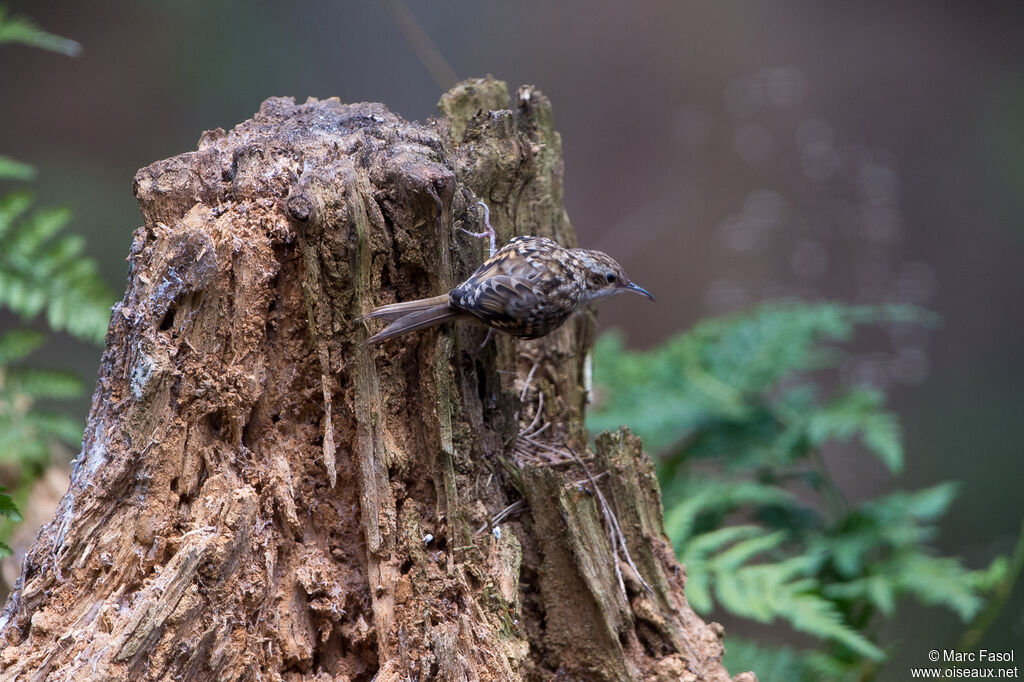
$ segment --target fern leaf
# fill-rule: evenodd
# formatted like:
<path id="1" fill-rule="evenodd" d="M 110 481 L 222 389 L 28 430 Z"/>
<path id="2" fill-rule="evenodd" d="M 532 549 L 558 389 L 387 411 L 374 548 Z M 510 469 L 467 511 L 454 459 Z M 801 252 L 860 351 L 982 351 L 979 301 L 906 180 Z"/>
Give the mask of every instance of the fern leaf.
<path id="1" fill-rule="evenodd" d="M 672 498 L 681 501 L 666 509 L 665 522 L 666 531 L 676 548 L 683 548 L 690 538 L 701 515 L 724 515 L 746 505 L 766 507 L 792 505 L 795 501 L 792 494 L 781 488 L 746 480 L 725 480 L 706 477 L 681 482 L 674 486 L 670 485 L 665 488 Z"/>
<path id="2" fill-rule="evenodd" d="M 709 555 L 725 546 L 741 540 L 760 535 L 763 531 L 756 525 L 736 525 L 725 527 L 699 535 L 685 545 L 681 553 L 681 558 L 685 564 L 689 565 L 706 559 Z"/>
<path id="3" fill-rule="evenodd" d="M 19 510 L 13 500 L 7 492 L 6 486 L 0 486 L 0 517 L 8 518 L 15 522 L 21 522 L 22 516 Z"/>
<path id="4" fill-rule="evenodd" d="M 820 651 L 808 651 L 802 656 L 801 661 L 815 682 L 826 680 L 830 682 L 860 682 L 874 678 L 870 672 L 865 673 L 865 667 L 869 672 L 873 664 L 855 657 L 835 655 Z"/>
<path id="5" fill-rule="evenodd" d="M 787 534 L 783 530 L 773 533 L 760 535 L 735 544 L 715 557 L 716 569 L 720 571 L 728 571 L 736 569 L 752 558 L 777 547 L 785 540 Z"/>
<path id="6" fill-rule="evenodd" d="M 83 391 L 83 384 L 79 378 L 72 373 L 60 370 L 24 369 L 18 369 L 8 371 L 7 378 L 7 389 L 31 399 L 65 399 L 79 397 Z"/>
<path id="7" fill-rule="evenodd" d="M 9 462 L 21 465 L 26 464 L 38 465 L 46 462 L 49 457 L 50 449 L 44 435 L 40 434 L 23 421 L 16 420 L 5 416 L 0 416 L 0 461 Z"/>
<path id="8" fill-rule="evenodd" d="M 819 679 L 809 667 L 806 654 L 783 645 L 773 646 L 765 646 L 731 633 L 726 639 L 723 663 L 727 669 L 736 673 L 746 671 L 756 671 L 758 682 L 818 682 Z M 833 680 L 839 678 L 823 678 Z"/>
<path id="9" fill-rule="evenodd" d="M 848 340 L 857 326 L 865 323 L 910 322 L 933 324 L 936 317 L 916 307 L 900 305 L 874 306 L 850 306 L 834 303 L 809 304 L 786 301 L 767 303 L 736 314 L 701 322 L 688 332 L 674 337 L 657 349 L 645 352 L 625 351 L 619 334 L 604 335 L 594 347 L 596 402 L 588 417 L 588 426 L 599 431 L 628 423 L 653 451 L 662 451 L 688 434 L 716 419 L 720 423 L 746 423 L 756 406 L 752 398 L 767 392 L 792 374 L 834 365 L 838 356 L 834 350 L 822 347 L 823 342 Z M 866 444 L 894 466 L 901 454 L 895 444 L 899 434 L 886 429 L 894 424 L 879 418 L 864 431 Z"/>
<path id="10" fill-rule="evenodd" d="M 711 589 L 711 573 L 704 571 L 690 572 L 690 564 L 684 563 L 688 570 L 685 592 L 687 600 L 692 608 L 697 612 L 703 614 L 709 613 L 713 607 L 713 599 Z"/>
<path id="11" fill-rule="evenodd" d="M 983 578 L 986 572 L 982 571 L 974 572 L 967 569 L 957 559 L 946 557 L 936 557 L 926 556 L 919 553 L 910 553 L 901 559 L 900 586 L 926 604 L 947 606 L 959 615 L 962 620 L 968 621 L 977 613 L 984 604 L 984 600 L 978 595 L 975 584 L 975 577 Z"/>
<path id="12" fill-rule="evenodd" d="M 767 623 L 780 619 L 785 620 L 793 628 L 823 639 L 831 640 L 847 647 L 864 657 L 877 661 L 885 659 L 883 651 L 854 629 L 845 623 L 835 603 L 815 592 L 816 581 L 810 578 L 794 579 L 794 575 L 808 570 L 817 562 L 812 558 L 800 556 L 778 564 L 759 564 L 717 573 L 714 580 L 716 596 L 725 608 L 734 614 Z"/>
<path id="13" fill-rule="evenodd" d="M 711 587 L 715 574 L 711 566 L 705 565 L 708 557 L 720 548 L 740 540 L 758 535 L 761 531 L 757 526 L 750 525 L 746 526 L 729 526 L 697 536 L 680 550 L 680 561 L 687 567 L 688 573 L 686 588 L 686 597 L 693 609 L 702 613 L 708 613 L 713 605 Z"/>
<path id="14" fill-rule="evenodd" d="M 36 256 L 42 244 L 58 233 L 69 221 L 71 216 L 70 211 L 65 208 L 51 208 L 37 209 L 34 213 L 25 217 L 23 228 L 10 236 L 6 244 L 6 257 L 24 268 L 32 264 L 28 260 Z"/>
<path id="15" fill-rule="evenodd" d="M 63 414 L 36 410 L 30 416 L 29 422 L 32 427 L 45 436 L 55 438 L 75 448 L 81 447 L 84 427 L 81 421 Z"/>
<path id="16" fill-rule="evenodd" d="M 77 236 L 57 236 L 71 217 L 65 209 L 40 209 L 29 213 L 30 199 L 26 194 L 14 193 L 0 199 L 0 238 L 4 239 L 5 247 L 0 253 L 0 303 L 25 318 L 31 318 L 45 310 L 47 323 L 55 331 L 65 330 L 79 338 L 100 342 L 104 336 L 109 319 L 109 311 L 113 298 L 100 277 L 95 262 L 82 255 L 83 241 Z"/>
<path id="17" fill-rule="evenodd" d="M 719 380 L 736 390 L 747 392 L 765 390 L 790 373 L 834 364 L 835 357 L 814 347 L 822 341 L 848 340 L 857 325 L 872 322 L 913 320 L 921 323 L 930 319 L 925 312 L 909 306 L 849 306 L 833 303 L 807 304 L 794 301 L 781 301 L 762 304 L 750 310 L 700 323 L 687 336 L 690 344 L 699 348 L 704 368 Z"/>
<path id="18" fill-rule="evenodd" d="M 0 7 L 0 43 L 18 43 L 75 57 L 81 54 L 82 48 L 78 42 L 52 34 L 40 28 L 33 22 L 27 18 L 15 15 L 9 15 L 4 7 Z"/>
<path id="19" fill-rule="evenodd" d="M 830 440 L 848 441 L 859 434 L 867 448 L 878 456 L 894 474 L 902 470 L 903 463 L 903 453 L 900 427 L 894 414 L 882 410 L 883 396 L 876 390 L 861 388 L 844 394 L 823 407 L 813 410 L 807 420 L 807 433 L 812 445 L 819 446 Z"/>
<path id="20" fill-rule="evenodd" d="M 810 592 L 794 590 L 792 591 L 781 591 L 775 595 L 775 606 L 780 617 L 784 618 L 796 629 L 818 637 L 832 640 L 845 646 L 862 656 L 876 662 L 884 660 L 885 654 L 881 649 L 855 630 L 844 623 L 835 603 Z"/>
<path id="21" fill-rule="evenodd" d="M 41 332 L 30 330 L 13 330 L 0 335 L 0 368 L 23 359 L 39 348 L 42 344 L 45 338 Z"/>
<path id="22" fill-rule="evenodd" d="M 902 435 L 895 415 L 885 410 L 882 392 L 858 387 L 823 399 L 810 371 L 836 365 L 839 352 L 826 344 L 848 340 L 859 325 L 870 322 L 934 324 L 935 317 L 911 306 L 854 306 L 781 302 L 701 323 L 655 350 L 638 353 L 624 350 L 620 335 L 605 335 L 595 346 L 595 401 L 587 426 L 603 428 L 628 422 L 653 450 L 665 453 L 658 465 L 664 493 L 666 530 L 688 571 L 687 596 L 694 609 L 706 613 L 716 604 L 735 615 L 765 623 L 781 621 L 830 643 L 825 651 L 778 658 L 790 666 L 780 679 L 866 680 L 885 655 L 864 633 L 878 622 L 872 615 L 892 616 L 901 597 L 912 596 L 927 604 L 944 606 L 967 618 L 980 610 L 981 596 L 1005 571 L 1006 561 L 983 571 L 969 571 L 956 559 L 934 556 L 929 544 L 937 530 L 931 523 L 947 510 L 956 488 L 947 484 L 916 492 L 898 492 L 851 506 L 820 462 L 821 449 L 829 442 L 857 440 L 895 474 L 903 467 Z M 816 495 L 795 495 L 797 485 Z"/>
<path id="23" fill-rule="evenodd" d="M 15 192 L 0 198 L 0 237 L 5 237 L 19 217 L 23 215 L 31 205 L 32 201 L 31 196 L 25 193 Z"/>
<path id="24" fill-rule="evenodd" d="M 82 427 L 80 420 L 38 409 L 34 404 L 37 399 L 63 399 L 80 396 L 83 384 L 69 372 L 22 368 L 11 369 L 0 365 L 0 460 L 23 464 L 41 465 L 50 459 L 52 442 L 59 440 L 77 448 L 81 443 Z M 8 347 L 8 355 L 18 355 L 39 340 L 28 335 L 19 341 L 17 332 L 10 332 L 0 337 L 0 354 Z"/>
<path id="25" fill-rule="evenodd" d="M 33 178 L 36 172 L 33 166 L 29 165 L 6 156 L 0 155 L 0 180 L 29 180 Z"/>
<path id="26" fill-rule="evenodd" d="M 759 682 L 820 682 L 824 680 L 831 682 L 851 682 L 866 678 L 860 673 L 864 662 L 859 658 L 841 657 L 822 651 L 800 651 L 784 645 L 765 646 L 731 633 L 725 643 L 724 666 L 731 671 L 755 671 Z"/>
<path id="27" fill-rule="evenodd" d="M 929 488 L 909 493 L 895 493 L 886 498 L 890 503 L 894 503 L 903 508 L 908 516 L 920 521 L 929 521 L 938 519 L 944 514 L 955 498 L 959 485 L 954 482 L 946 482 Z"/>
<path id="28" fill-rule="evenodd" d="M 725 609 L 736 615 L 766 623 L 779 619 L 785 620 L 793 628 L 840 644 L 871 660 L 881 661 L 885 656 L 878 647 L 846 623 L 836 604 L 818 592 L 820 584 L 814 575 L 825 559 L 812 553 L 798 555 L 777 563 L 746 564 L 749 559 L 781 545 L 786 536 L 782 532 L 765 535 L 755 526 L 730 526 L 695 537 L 684 550 L 681 558 L 688 568 L 688 598 L 691 585 L 696 584 L 696 600 L 690 599 L 696 610 L 710 609 L 710 588 L 713 584 L 715 598 Z M 716 550 L 731 544 L 728 548 L 709 558 Z"/>
<path id="29" fill-rule="evenodd" d="M 877 455 L 893 474 L 901 473 L 903 468 L 902 430 L 895 415 L 889 412 L 881 412 L 866 417 L 861 430 L 861 437 L 866 448 Z"/>
<path id="30" fill-rule="evenodd" d="M 890 616 L 895 612 L 896 600 L 896 585 L 890 576 L 877 574 L 843 583 L 834 583 L 826 586 L 823 594 L 832 599 L 851 600 L 864 599 L 880 610 L 883 615 Z"/>

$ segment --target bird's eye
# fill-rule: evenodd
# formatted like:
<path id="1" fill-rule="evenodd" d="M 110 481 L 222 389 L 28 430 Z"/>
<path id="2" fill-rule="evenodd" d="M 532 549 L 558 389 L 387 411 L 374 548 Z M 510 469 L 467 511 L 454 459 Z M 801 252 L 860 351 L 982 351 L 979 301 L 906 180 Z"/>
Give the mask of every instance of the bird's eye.
<path id="1" fill-rule="evenodd" d="M 613 283 L 615 282 L 617 278 L 615 274 L 611 272 L 610 272 L 606 274 L 606 281 L 609 283 Z"/>

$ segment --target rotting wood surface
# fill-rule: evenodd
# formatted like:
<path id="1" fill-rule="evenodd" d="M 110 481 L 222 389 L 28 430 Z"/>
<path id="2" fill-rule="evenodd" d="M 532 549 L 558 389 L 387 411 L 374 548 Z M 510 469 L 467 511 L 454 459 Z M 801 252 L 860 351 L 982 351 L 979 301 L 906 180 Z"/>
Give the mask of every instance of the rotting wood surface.
<path id="1" fill-rule="evenodd" d="M 435 295 L 467 276 L 484 257 L 484 243 L 458 229 L 481 230 L 484 201 L 501 243 L 517 233 L 543 235 L 574 245 L 561 197 L 561 151 L 548 100 L 531 87 L 520 88 L 511 107 L 505 83 L 483 79 L 464 82 L 441 98 L 442 118 L 423 124 L 405 122 L 382 105 L 269 99 L 251 121 L 203 135 L 198 150 L 142 168 L 134 184 L 145 221 L 131 244 L 129 287 L 113 315 L 83 446 L 68 493 L 29 553 L 0 623 L 0 680 L 26 680 L 724 680 L 721 628 L 694 616 L 683 596 L 684 576 L 663 533 L 659 490 L 649 461 L 628 431 L 602 437 L 591 454 L 583 441 L 584 364 L 596 327 L 589 311 L 545 339 L 525 343 L 501 336 L 480 349 L 485 330 L 463 324 L 425 331 L 382 346 L 360 347 L 369 330 L 352 320 L 378 304 Z"/>

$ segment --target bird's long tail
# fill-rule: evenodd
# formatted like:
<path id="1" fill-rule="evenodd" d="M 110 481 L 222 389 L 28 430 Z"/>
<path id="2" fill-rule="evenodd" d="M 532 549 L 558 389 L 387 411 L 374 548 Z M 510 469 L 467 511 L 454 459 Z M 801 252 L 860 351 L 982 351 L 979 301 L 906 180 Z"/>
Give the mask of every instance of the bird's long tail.
<path id="1" fill-rule="evenodd" d="M 436 297 L 382 306 L 371 311 L 357 320 L 382 319 L 392 322 L 385 329 L 364 341 L 363 345 L 375 344 L 413 331 L 440 324 L 446 321 L 464 318 L 467 314 L 450 306 L 448 293 Z"/>

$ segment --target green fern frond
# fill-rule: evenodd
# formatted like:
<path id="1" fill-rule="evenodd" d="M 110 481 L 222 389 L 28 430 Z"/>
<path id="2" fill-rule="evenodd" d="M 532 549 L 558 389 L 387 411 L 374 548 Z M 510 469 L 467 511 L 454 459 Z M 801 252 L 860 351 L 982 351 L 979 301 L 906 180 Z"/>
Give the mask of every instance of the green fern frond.
<path id="1" fill-rule="evenodd" d="M 978 583 L 983 581 L 987 574 L 983 571 L 973 571 L 966 569 L 958 559 L 947 557 L 939 557 L 927 556 L 920 553 L 908 553 L 899 559 L 897 573 L 899 586 L 907 592 L 915 596 L 924 604 L 945 606 L 957 613 L 962 620 L 969 621 L 985 603 L 978 593 Z"/>
<path id="2" fill-rule="evenodd" d="M 870 603 L 886 616 L 890 616 L 895 612 L 896 602 L 896 586 L 890 576 L 878 574 L 874 574 L 847 582 L 839 582 L 826 585 L 824 589 L 824 594 L 831 599 L 851 601 L 861 599 Z"/>
<path id="3" fill-rule="evenodd" d="M 12 521 L 19 522 L 22 520 L 21 514 L 13 500 L 7 492 L 7 487 L 0 485 L 0 517 L 11 519 Z"/>
<path id="4" fill-rule="evenodd" d="M 686 588 L 687 600 L 696 611 L 706 613 L 712 609 L 713 602 L 711 589 L 715 576 L 710 557 L 721 548 L 738 541 L 759 535 L 762 531 L 759 527 L 752 525 L 744 526 L 728 526 L 699 535 L 679 550 L 681 562 L 687 567 L 688 577 Z"/>
<path id="5" fill-rule="evenodd" d="M 755 671 L 759 682 L 844 682 L 867 679 L 862 674 L 864 666 L 862 661 L 822 651 L 799 651 L 784 645 L 766 646 L 730 633 L 725 642 L 725 652 L 723 663 L 727 669 L 734 672 Z"/>
<path id="6" fill-rule="evenodd" d="M 732 543 L 760 535 L 762 531 L 759 526 L 751 525 L 734 525 L 721 528 L 696 536 L 681 549 L 680 556 L 684 563 L 688 565 L 707 562 L 713 553 Z"/>
<path id="7" fill-rule="evenodd" d="M 865 512 L 882 523 L 890 523 L 895 520 L 912 519 L 918 521 L 933 521 L 943 516 L 954 500 L 959 486 L 953 482 L 946 482 L 929 488 L 911 492 L 895 492 L 864 505 Z"/>
<path id="8" fill-rule="evenodd" d="M 30 368 L 9 369 L 5 374 L 5 390 L 20 394 L 31 399 L 66 399 L 79 397 L 83 393 L 84 385 L 82 381 L 72 373 L 67 371 Z"/>
<path id="9" fill-rule="evenodd" d="M 36 413 L 29 415 L 16 415 L 0 414 L 0 460 L 33 467 L 41 467 L 50 460 L 52 443 L 57 440 L 74 447 L 80 446 L 82 430 L 81 425 L 78 421 L 53 413 Z M 5 410 L 8 406 L 0 402 L 0 410 Z"/>
<path id="10" fill-rule="evenodd" d="M 956 492 L 950 483 L 915 492 L 898 492 L 855 504 L 847 503 L 822 458 L 828 443 L 857 441 L 896 474 L 903 466 L 902 432 L 895 415 L 884 409 L 884 394 L 866 387 L 821 391 L 819 370 L 836 366 L 841 355 L 834 343 L 849 340 L 858 326 L 867 323 L 935 323 L 932 315 L 911 306 L 853 306 L 783 302 L 765 304 L 748 311 L 701 323 L 655 350 L 638 353 L 625 350 L 617 334 L 600 338 L 594 349 L 595 404 L 587 425 L 598 429 L 628 423 L 659 456 L 658 471 L 663 487 L 666 530 L 688 572 L 687 597 L 694 609 L 706 613 L 716 605 L 735 615 L 764 623 L 781 622 L 826 641 L 825 650 L 778 658 L 790 667 L 780 679 L 867 680 L 885 654 L 866 634 L 877 624 L 877 616 L 891 616 L 904 596 L 951 609 L 966 619 L 980 610 L 983 596 L 1008 569 L 1006 560 L 981 571 L 968 570 L 956 559 L 937 556 L 930 545 L 937 532 L 933 522 L 944 514 Z"/>
<path id="11" fill-rule="evenodd" d="M 881 409 L 885 397 L 878 391 L 866 388 L 857 388 L 841 395 L 829 403 L 811 412 L 806 425 L 806 431 L 812 446 L 819 447 L 831 440 L 848 441 L 859 435 L 865 446 L 882 460 L 892 473 L 900 473 L 903 465 L 902 433 L 896 415 Z"/>
<path id="12" fill-rule="evenodd" d="M 881 649 L 845 622 L 836 604 L 811 590 L 814 581 L 809 580 L 770 585 L 770 581 L 764 580 L 758 584 L 769 585 L 767 593 L 745 592 L 748 596 L 766 596 L 766 602 L 757 609 L 748 607 L 750 613 L 769 612 L 786 621 L 794 628 L 820 638 L 834 641 L 847 647 L 857 654 L 873 661 L 882 661 L 886 656 Z M 755 601 L 751 606 L 758 606 Z"/>
<path id="13" fill-rule="evenodd" d="M 6 156 L 0 155 L 0 180 L 29 180 L 33 178 L 36 172 L 33 166 L 29 165 Z"/>
<path id="14" fill-rule="evenodd" d="M 13 193 L 0 199 L 0 236 L 6 245 L 0 252 L 0 303 L 25 318 L 31 318 L 45 310 L 47 323 L 55 331 L 65 330 L 79 338 L 99 342 L 105 334 L 113 297 L 99 275 L 96 263 L 82 254 L 83 240 L 75 235 L 58 236 L 71 216 L 65 209 L 40 209 L 30 213 L 31 197 L 22 193 Z"/>
<path id="15" fill-rule="evenodd" d="M 739 394 L 763 391 L 791 373 L 833 365 L 835 361 L 835 355 L 818 345 L 824 341 L 847 341 L 858 325 L 869 323 L 908 321 L 924 323 L 934 318 L 922 310 L 909 306 L 850 306 L 833 303 L 810 304 L 793 301 L 764 303 L 750 310 L 700 323 L 681 338 L 680 348 L 685 348 L 703 370 Z"/>
<path id="16" fill-rule="evenodd" d="M 37 410 L 29 418 L 29 425 L 39 433 L 62 442 L 76 449 L 82 445 L 83 425 L 80 419 L 73 418 L 61 413 Z"/>
<path id="17" fill-rule="evenodd" d="M 868 659 L 878 661 L 884 659 L 884 652 L 844 621 L 842 613 L 834 602 L 819 593 L 820 584 L 815 575 L 825 558 L 809 554 L 802 554 L 774 563 L 746 563 L 755 557 L 779 548 L 786 539 L 786 533 L 780 532 L 765 535 L 757 526 L 730 526 L 696 537 L 681 553 L 681 559 L 688 569 L 687 595 L 695 610 L 707 612 L 711 607 L 710 589 L 723 607 L 733 614 L 765 623 L 781 619 L 793 628 L 842 645 Z M 717 553 L 712 553 L 734 541 L 732 545 Z"/>
<path id="18" fill-rule="evenodd" d="M 871 674 L 865 672 L 873 669 L 875 665 L 847 655 L 837 654 L 821 651 L 808 651 L 803 654 L 801 661 L 813 680 L 817 682 L 823 681 L 834 682 L 861 682 L 872 679 Z"/>
<path id="19" fill-rule="evenodd" d="M 21 523 L 22 517 L 20 512 L 12 497 L 8 494 L 6 486 L 0 486 L 0 518 L 8 520 L 13 523 Z M 13 553 L 12 549 L 4 542 L 0 541 L 0 557 L 11 556 Z"/>
<path id="20" fill-rule="evenodd" d="M 709 477 L 700 477 L 692 479 L 678 479 L 665 486 L 671 497 L 679 502 L 666 509 L 665 520 L 666 530 L 675 547 L 682 548 L 686 546 L 702 518 L 709 518 L 716 524 L 722 518 L 743 506 L 750 505 L 765 507 L 787 506 L 795 503 L 793 495 L 784 489 L 748 480 L 726 480 Z"/>
<path id="21" fill-rule="evenodd" d="M 30 330 L 11 330 L 0 335 L 0 368 L 22 360 L 36 350 L 43 344 L 45 337 L 41 332 Z"/>
<path id="22" fill-rule="evenodd" d="M 8 14 L 6 8 L 0 6 L 0 43 L 18 43 L 75 57 L 81 54 L 82 48 L 78 42 L 52 34 L 40 28 L 32 21 L 25 17 Z"/>
<path id="23" fill-rule="evenodd" d="M 0 415 L 0 461 L 15 463 L 25 463 L 36 465 L 44 463 L 49 458 L 49 447 L 45 440 L 32 430 L 22 421 L 13 419 L 6 415 Z M 0 408 L 5 407 L 0 404 Z"/>
<path id="24" fill-rule="evenodd" d="M 723 665 L 734 673 L 749 671 L 756 671 L 758 682 L 817 682 L 821 679 L 835 680 L 839 678 L 819 678 L 809 666 L 807 660 L 807 654 L 782 645 L 774 646 L 765 646 L 730 633 L 724 642 L 725 646 Z"/>
<path id="25" fill-rule="evenodd" d="M 773 533 L 759 535 L 736 543 L 716 556 L 714 560 L 716 570 L 723 571 L 732 571 L 738 568 L 754 557 L 778 547 L 785 541 L 787 534 L 784 530 Z M 792 566 L 795 571 L 798 567 Z"/>
<path id="26" fill-rule="evenodd" d="M 766 303 L 747 311 L 702 322 L 689 331 L 672 338 L 659 348 L 645 352 L 625 351 L 620 334 L 605 334 L 593 348 L 597 399 L 588 416 L 588 426 L 597 431 L 612 429 L 626 423 L 644 438 L 646 446 L 659 453 L 709 423 L 748 424 L 759 413 L 777 421 L 782 415 L 762 411 L 764 395 L 793 374 L 835 365 L 840 355 L 825 343 L 848 340 L 860 324 L 910 322 L 932 326 L 935 316 L 918 308 L 904 305 L 850 306 L 834 303 L 807 304 L 790 301 Z M 883 418 L 878 418 L 863 432 L 866 443 L 888 462 L 899 460 L 890 440 L 900 434 L 887 431 Z"/>
<path id="27" fill-rule="evenodd" d="M 0 336 L 0 460 L 40 467 L 49 460 L 53 441 L 61 441 L 75 448 L 81 445 L 82 427 L 80 420 L 39 409 L 37 401 L 41 399 L 65 399 L 79 397 L 84 389 L 83 383 L 71 373 L 60 371 L 8 366 L 7 362 L 23 358 L 40 345 L 40 335 L 34 332 L 14 331 Z"/>
<path id="28" fill-rule="evenodd" d="M 828 531 L 811 539 L 809 546 L 812 550 L 829 556 L 832 568 L 842 580 L 852 580 L 859 576 L 868 576 L 886 558 L 911 549 L 924 552 L 928 541 L 934 538 L 937 529 L 924 523 L 933 520 L 942 514 L 953 499 L 956 489 L 955 484 L 945 483 L 917 492 L 895 492 L 877 499 L 866 501 L 853 508 Z"/>
<path id="29" fill-rule="evenodd" d="M 31 205 L 32 201 L 31 195 L 20 192 L 16 192 L 7 195 L 0 199 L 0 237 L 5 237 L 7 233 L 11 228 L 19 217 L 26 212 Z"/>
<path id="30" fill-rule="evenodd" d="M 85 340 L 100 341 L 105 333 L 112 298 L 98 274 L 95 262 L 83 256 L 81 237 L 58 235 L 71 217 L 64 209 L 39 209 L 30 213 L 31 198 L 22 192 L 0 197 L 0 304 L 27 319 L 45 311 L 47 324 L 55 331 L 66 331 Z M 22 473 L 19 496 L 26 495 L 25 488 L 48 461 L 55 440 L 81 444 L 80 421 L 38 409 L 37 400 L 76 397 L 82 393 L 82 383 L 67 372 L 10 367 L 28 357 L 43 344 L 44 335 L 36 331 L 18 330 L 0 334 L 0 460 L 16 464 L 8 468 Z M 25 17 L 13 15 L 0 5 L 0 43 L 19 43 L 76 57 L 82 51 L 79 43 L 47 32 Z M 27 181 L 35 176 L 34 167 L 0 155 L 0 180 Z M 6 539 L 14 522 L 22 520 L 13 499 L 0 486 L 0 534 Z M 0 556 L 11 554 L 11 548 L 0 540 Z"/>
<path id="31" fill-rule="evenodd" d="M 870 575 L 847 582 L 829 585 L 824 593 L 831 598 L 848 600 L 863 599 L 871 603 L 888 616 L 895 611 L 895 598 L 900 594 L 910 594 L 926 605 L 943 606 L 953 610 L 964 621 L 971 619 L 985 603 L 978 591 L 990 583 L 990 569 L 975 571 L 965 568 L 959 560 L 947 557 L 933 557 L 918 551 L 905 551 L 895 557 L 872 566 Z"/>

